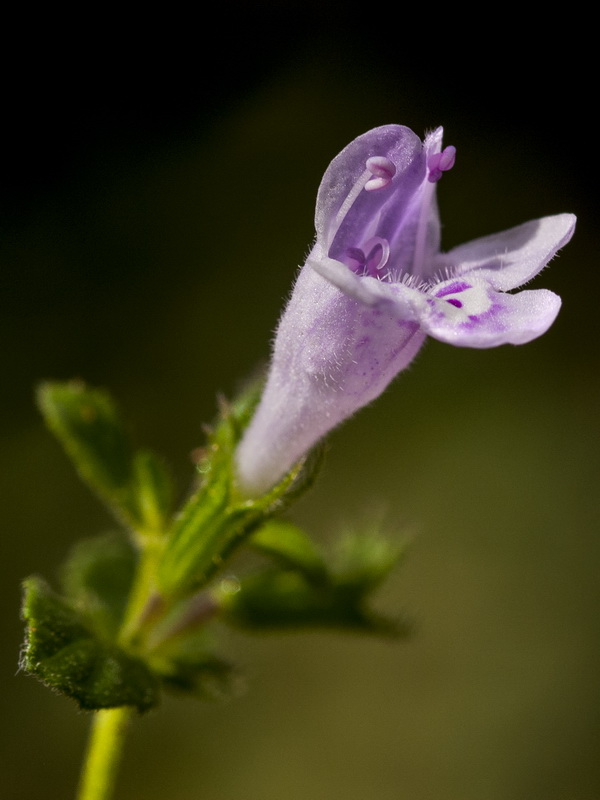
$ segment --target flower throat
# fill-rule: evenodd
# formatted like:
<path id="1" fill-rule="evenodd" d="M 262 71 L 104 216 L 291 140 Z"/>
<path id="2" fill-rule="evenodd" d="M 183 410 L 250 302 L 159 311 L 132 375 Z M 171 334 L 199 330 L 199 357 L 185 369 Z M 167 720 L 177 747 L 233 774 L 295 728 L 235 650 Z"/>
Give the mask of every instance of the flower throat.
<path id="1" fill-rule="evenodd" d="M 444 173 L 454 166 L 456 155 L 456 147 L 448 146 L 442 151 L 427 155 L 427 176 L 421 187 L 418 199 L 419 209 L 417 219 L 413 259 L 409 275 L 414 278 L 422 274 L 426 249 L 427 225 L 430 205 L 432 201 L 436 184 Z M 359 246 L 346 247 L 342 261 L 351 271 L 360 276 L 373 277 L 386 283 L 400 278 L 388 264 L 391 250 L 389 240 L 379 236 L 371 236 Z M 332 242 L 344 219 L 362 192 L 381 191 L 389 186 L 397 171 L 394 163 L 386 156 L 374 156 L 367 159 L 365 169 L 356 182 L 337 213 L 329 242 Z"/>

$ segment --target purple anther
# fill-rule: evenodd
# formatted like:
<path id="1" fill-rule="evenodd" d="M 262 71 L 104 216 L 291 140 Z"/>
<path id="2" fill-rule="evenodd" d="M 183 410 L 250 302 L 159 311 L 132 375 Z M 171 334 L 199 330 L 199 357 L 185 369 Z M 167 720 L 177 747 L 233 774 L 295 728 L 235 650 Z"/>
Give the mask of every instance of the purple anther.
<path id="1" fill-rule="evenodd" d="M 374 156 L 367 159 L 366 164 L 366 169 L 374 176 L 366 182 L 364 189 L 368 191 L 378 190 L 386 187 L 394 176 L 396 172 L 396 168 L 393 162 L 385 156 Z"/>
<path id="2" fill-rule="evenodd" d="M 429 171 L 428 178 L 429 182 L 436 182 L 442 177 L 442 173 L 451 169 L 454 165 L 456 158 L 456 148 L 453 146 L 447 146 L 443 151 L 431 155 L 428 159 L 427 166 Z"/>
<path id="3" fill-rule="evenodd" d="M 381 272 L 389 259 L 390 247 L 388 240 L 378 237 L 372 237 L 360 248 L 351 247 L 346 250 L 346 258 L 345 262 L 354 273 L 363 276 L 368 276 L 377 278 L 381 278 Z"/>
<path id="4" fill-rule="evenodd" d="M 439 164 L 439 168 L 443 171 L 448 171 L 454 166 L 456 158 L 456 147 L 450 145 L 443 150 L 441 154 L 441 158 Z"/>
<path id="5" fill-rule="evenodd" d="M 362 249 L 351 247 L 346 250 L 346 263 L 353 272 L 357 274 L 362 274 L 366 261 L 365 255 Z"/>

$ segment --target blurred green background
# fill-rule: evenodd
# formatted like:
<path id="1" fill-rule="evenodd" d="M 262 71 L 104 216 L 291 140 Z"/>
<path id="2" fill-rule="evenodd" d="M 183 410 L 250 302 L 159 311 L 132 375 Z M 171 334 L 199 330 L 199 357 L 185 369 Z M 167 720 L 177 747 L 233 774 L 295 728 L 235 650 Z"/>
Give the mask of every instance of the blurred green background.
<path id="1" fill-rule="evenodd" d="M 33 408 L 34 385 L 42 379 L 79 377 L 112 390 L 132 424 L 136 440 L 166 455 L 184 493 L 193 475 L 189 451 L 202 443 L 201 424 L 213 418 L 216 392 L 233 393 L 240 380 L 267 359 L 273 326 L 313 236 L 312 216 L 318 181 L 331 158 L 355 136 L 377 125 L 398 121 L 421 133 L 441 123 L 458 151 L 457 165 L 439 184 L 445 248 L 547 214 L 570 211 L 580 216 L 575 239 L 535 283 L 561 294 L 564 308 L 549 334 L 527 346 L 486 351 L 459 350 L 431 341 L 382 398 L 334 433 L 322 479 L 293 515 L 325 542 L 341 528 L 377 515 L 395 535 L 412 537 L 409 559 L 379 597 L 386 612 L 407 612 L 416 622 L 413 640 L 394 644 L 332 633 L 258 638 L 224 634 L 223 650 L 240 663 L 248 676 L 246 693 L 229 703 L 210 705 L 171 699 L 139 721 L 127 749 L 118 797 L 150 800 L 310 798 L 449 800 L 591 800 L 600 796 L 599 738 L 599 377 L 596 285 L 586 285 L 597 269 L 598 238 L 594 142 L 586 135 L 587 110 L 574 91 L 588 75 L 582 30 L 572 32 L 561 19 L 546 38 L 502 18 L 471 42 L 456 15 L 419 21 L 351 15 L 329 6 L 268 4 L 224 8 L 221 19 L 186 39 L 187 20 L 149 36 L 100 20 L 93 41 L 86 26 L 77 40 L 39 28 L 22 35 L 5 94 L 0 215 L 2 394 L 0 487 L 4 520 L 2 542 L 2 797 L 18 800 L 71 797 L 90 718 L 16 670 L 22 631 L 18 616 L 20 580 L 35 571 L 53 579 L 72 541 L 110 528 L 111 520 L 79 480 Z"/>

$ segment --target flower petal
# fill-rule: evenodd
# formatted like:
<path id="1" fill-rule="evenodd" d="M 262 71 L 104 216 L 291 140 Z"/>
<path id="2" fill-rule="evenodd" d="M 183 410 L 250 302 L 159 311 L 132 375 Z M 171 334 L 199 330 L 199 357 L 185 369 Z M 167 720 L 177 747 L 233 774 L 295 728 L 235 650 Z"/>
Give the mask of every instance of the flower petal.
<path id="1" fill-rule="evenodd" d="M 419 316 L 418 310 L 424 303 L 422 292 L 403 283 L 390 283 L 366 276 L 357 276 L 344 264 L 334 259 L 320 255 L 321 251 L 317 244 L 309 256 L 304 269 L 310 268 L 326 279 L 328 283 L 342 291 L 345 295 L 367 306 L 384 308 L 398 320 L 407 321 L 418 321 Z"/>
<path id="2" fill-rule="evenodd" d="M 320 254 L 320 249 L 317 245 L 308 258 L 304 269 L 311 268 L 331 284 L 339 289 L 346 295 L 368 306 L 372 306 L 378 303 L 381 298 L 379 294 L 370 290 L 369 285 L 372 281 L 367 281 L 353 273 L 346 265 L 336 260 Z"/>
<path id="3" fill-rule="evenodd" d="M 421 323 L 422 329 L 435 339 L 457 346 L 479 348 L 487 348 L 505 344 L 522 344 L 532 340 L 546 332 L 557 316 L 561 303 L 560 297 L 547 290 L 523 291 L 515 295 L 500 293 L 482 283 L 468 283 L 457 280 L 447 282 L 443 288 L 435 287 L 433 296 L 428 298 L 426 311 L 422 312 Z"/>
<path id="4" fill-rule="evenodd" d="M 407 127 L 396 125 L 386 125 L 369 131 L 351 142 L 330 164 L 324 175 L 318 191 L 315 216 L 317 239 L 328 255 L 338 259 L 346 247 L 358 247 L 384 205 L 392 203 L 396 219 L 401 219 L 406 206 L 425 176 L 425 161 L 421 140 Z M 363 190 L 368 178 L 366 167 L 368 159 L 390 160 L 395 171 L 384 187 L 371 191 Z"/>
<path id="5" fill-rule="evenodd" d="M 503 232 L 475 240 L 455 248 L 440 256 L 435 263 L 439 271 L 458 276 L 465 276 L 477 270 L 479 277 L 485 279 L 495 290 L 504 291 L 520 287 L 533 278 L 570 239 L 574 231 L 576 219 L 573 214 L 560 214 L 531 221 Z"/>
<path id="6" fill-rule="evenodd" d="M 272 485 L 325 434 L 379 395 L 396 375 L 412 360 L 425 339 L 416 322 L 398 320 L 387 308 L 369 307 L 342 293 L 311 269 L 305 267 L 300 274 L 290 301 L 278 327 L 269 377 L 258 408 L 237 450 L 238 477 L 241 488 L 249 494 L 260 494 Z"/>

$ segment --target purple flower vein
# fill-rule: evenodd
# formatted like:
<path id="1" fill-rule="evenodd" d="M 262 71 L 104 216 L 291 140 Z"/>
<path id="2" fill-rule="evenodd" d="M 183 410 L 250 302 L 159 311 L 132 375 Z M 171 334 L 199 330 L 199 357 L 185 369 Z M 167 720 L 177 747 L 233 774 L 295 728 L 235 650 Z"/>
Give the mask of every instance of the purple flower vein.
<path id="1" fill-rule="evenodd" d="M 440 250 L 440 223 L 436 199 L 437 182 L 455 165 L 456 148 L 442 148 L 442 128 L 430 133 L 423 142 L 406 126 L 387 125 L 367 132 L 350 143 L 330 164 L 319 187 L 315 216 L 316 240 L 278 327 L 269 375 L 261 403 L 237 452 L 238 474 L 241 487 L 250 494 L 266 490 L 329 430 L 380 394 L 391 380 L 412 361 L 427 336 L 462 347 L 487 348 L 507 343 L 522 344 L 544 334 L 557 316 L 561 302 L 558 296 L 545 289 L 506 294 L 530 281 L 572 236 L 576 218 L 568 213 L 534 220 L 514 228 L 464 244 L 445 253 Z"/>

